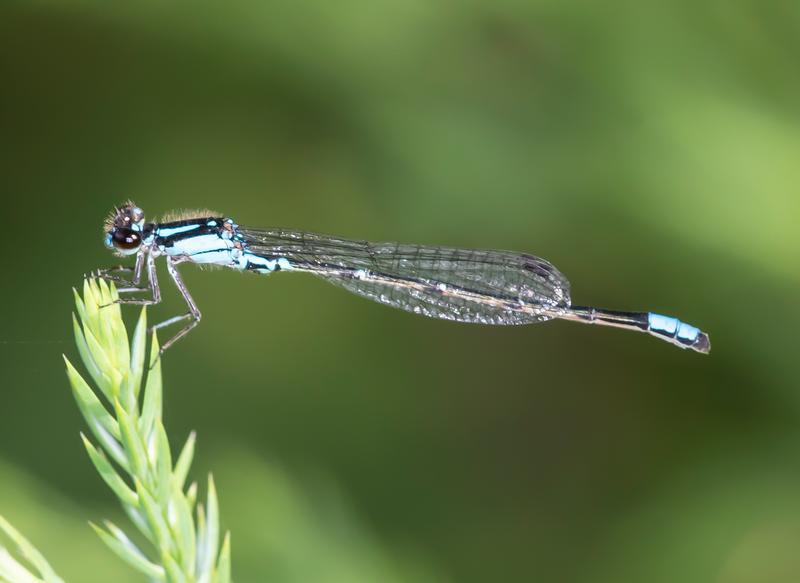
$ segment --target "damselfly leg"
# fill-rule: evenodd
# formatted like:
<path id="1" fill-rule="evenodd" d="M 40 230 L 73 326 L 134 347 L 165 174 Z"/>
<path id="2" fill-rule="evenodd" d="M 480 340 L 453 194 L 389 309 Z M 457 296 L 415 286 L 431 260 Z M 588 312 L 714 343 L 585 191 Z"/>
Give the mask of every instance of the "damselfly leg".
<path id="1" fill-rule="evenodd" d="M 142 250 L 137 253 L 136 262 L 134 267 L 120 265 L 96 270 L 87 275 L 90 277 L 97 277 L 118 284 L 117 287 L 121 286 L 125 289 L 133 288 L 139 290 L 148 289 L 140 284 L 146 253 Z M 133 274 L 131 279 L 126 279 L 117 275 L 117 273 L 128 273 Z M 83 277 L 87 277 L 86 273 Z"/>
<path id="2" fill-rule="evenodd" d="M 152 327 L 153 331 L 158 330 L 179 322 L 190 320 L 190 322 L 180 330 L 171 338 L 161 346 L 160 353 L 162 354 L 171 346 L 191 331 L 200 322 L 202 315 L 184 283 L 176 266 L 184 260 L 183 258 L 175 259 L 167 258 L 167 268 L 169 273 L 187 305 L 189 311 L 185 314 L 170 318 L 157 324 Z"/>
<path id="3" fill-rule="evenodd" d="M 152 305 L 160 303 L 161 299 L 160 289 L 157 276 L 156 265 L 153 257 L 149 254 L 140 254 L 137 258 L 136 266 L 134 269 L 134 276 L 132 280 L 127 282 L 101 275 L 104 279 L 123 284 L 129 284 L 129 287 L 118 288 L 117 293 L 127 293 L 150 292 L 150 298 L 120 298 L 115 300 L 114 304 Z M 142 266 L 145 261 L 147 262 L 148 280 L 147 285 L 142 285 L 141 280 L 142 270 Z"/>
<path id="4" fill-rule="evenodd" d="M 151 254 L 142 254 L 143 262 L 147 262 L 147 285 L 141 285 L 141 271 L 140 262 L 137 256 L 137 267 L 127 269 L 134 272 L 134 278 L 129 281 L 122 280 L 109 274 L 117 268 L 102 269 L 95 272 L 95 276 L 117 283 L 128 283 L 130 287 L 117 289 L 118 293 L 150 292 L 150 298 L 119 298 L 113 304 L 138 305 L 153 305 L 158 304 L 162 301 L 155 260 Z M 186 303 L 188 309 L 187 313 L 172 317 L 158 323 L 151 327 L 151 332 L 167 327 L 173 324 L 187 320 L 192 320 L 161 346 L 160 351 L 162 353 L 193 329 L 199 322 L 202 315 L 181 277 L 176 265 L 184 261 L 184 258 L 167 258 L 167 270 L 180 293 Z"/>

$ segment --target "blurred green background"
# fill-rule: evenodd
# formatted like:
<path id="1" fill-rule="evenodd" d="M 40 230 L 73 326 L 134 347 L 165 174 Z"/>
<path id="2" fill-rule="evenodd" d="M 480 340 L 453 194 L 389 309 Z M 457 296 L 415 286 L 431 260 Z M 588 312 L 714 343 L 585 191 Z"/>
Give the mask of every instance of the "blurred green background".
<path id="1" fill-rule="evenodd" d="M 177 446 L 192 428 L 200 433 L 196 477 L 215 471 L 225 526 L 233 531 L 234 576 L 238 581 L 335 582 L 409 581 L 706 582 L 742 583 L 800 581 L 800 386 L 798 368 L 800 265 L 800 3 L 785 1 L 578 2 L 487 0 L 455 2 L 102 2 L 98 0 L 5 2 L 0 5 L 0 187 L 4 208 L 0 318 L 0 511 L 34 541 L 70 581 L 138 581 L 92 534 L 85 521 L 123 517 L 87 459 L 77 435 L 83 425 L 64 376 L 60 353 L 71 354 L 71 289 L 86 271 L 115 263 L 101 241 L 101 221 L 113 205 L 131 197 L 153 218 L 173 208 L 210 207 L 252 226 L 284 226 L 360 238 L 528 251 L 548 258 L 570 277 L 575 303 L 673 314 L 710 332 L 714 352 L 706 358 L 636 334 L 556 322 L 533 327 L 489 328 L 427 320 L 365 301 L 310 277 L 182 270 L 204 314 L 204 323 L 168 355 L 165 365 L 167 427 Z M 167 282 L 165 302 L 150 313 L 155 320 L 175 314 L 182 305 Z"/>

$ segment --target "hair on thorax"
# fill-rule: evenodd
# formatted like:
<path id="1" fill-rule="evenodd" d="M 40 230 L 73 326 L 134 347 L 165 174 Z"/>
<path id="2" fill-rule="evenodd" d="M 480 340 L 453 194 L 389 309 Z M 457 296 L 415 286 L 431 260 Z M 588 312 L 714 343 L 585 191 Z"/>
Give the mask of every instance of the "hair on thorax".
<path id="1" fill-rule="evenodd" d="M 207 209 L 179 209 L 168 212 L 162 216 L 160 222 L 169 223 L 198 218 L 216 218 L 224 216 L 220 213 Z"/>

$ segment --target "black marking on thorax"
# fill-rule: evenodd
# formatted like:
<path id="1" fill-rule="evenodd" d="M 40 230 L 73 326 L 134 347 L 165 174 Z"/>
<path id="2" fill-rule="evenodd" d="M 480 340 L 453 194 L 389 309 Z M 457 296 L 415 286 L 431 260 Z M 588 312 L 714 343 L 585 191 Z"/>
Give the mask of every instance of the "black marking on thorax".
<path id="1" fill-rule="evenodd" d="M 223 226 L 225 219 L 217 217 L 205 217 L 201 218 L 189 219 L 153 225 L 153 229 L 157 234 L 155 241 L 156 245 L 168 248 L 173 246 L 176 242 L 202 235 L 215 234 L 221 237 L 224 230 Z M 160 234 L 163 232 L 168 232 L 173 229 L 180 229 L 185 228 L 187 229 L 165 235 Z"/>

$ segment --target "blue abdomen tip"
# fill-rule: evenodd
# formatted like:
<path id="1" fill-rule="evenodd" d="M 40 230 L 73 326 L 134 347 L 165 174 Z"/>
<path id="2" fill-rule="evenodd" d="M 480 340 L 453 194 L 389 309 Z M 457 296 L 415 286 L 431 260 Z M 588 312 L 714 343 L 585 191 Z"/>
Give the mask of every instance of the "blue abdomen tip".
<path id="1" fill-rule="evenodd" d="M 653 313 L 648 313 L 648 321 L 649 329 L 651 330 L 663 332 L 669 335 L 674 336 L 678 330 L 678 328 L 682 323 L 675 318 Z"/>

